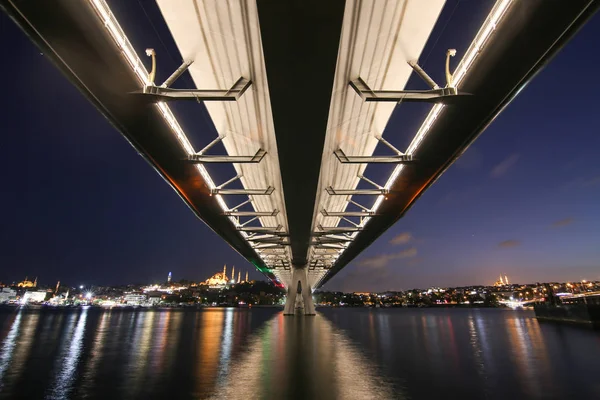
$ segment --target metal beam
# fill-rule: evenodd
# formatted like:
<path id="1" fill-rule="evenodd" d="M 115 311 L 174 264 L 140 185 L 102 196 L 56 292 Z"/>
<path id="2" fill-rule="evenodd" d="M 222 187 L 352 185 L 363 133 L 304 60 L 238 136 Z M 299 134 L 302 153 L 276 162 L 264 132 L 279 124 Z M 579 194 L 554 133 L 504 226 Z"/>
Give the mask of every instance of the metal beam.
<path id="1" fill-rule="evenodd" d="M 185 161 L 195 164 L 214 163 L 234 163 L 238 164 L 247 163 L 260 163 L 266 154 L 266 151 L 262 149 L 259 149 L 254 156 L 242 156 L 220 155 L 212 155 L 198 154 L 188 155 Z"/>
<path id="2" fill-rule="evenodd" d="M 251 245 L 253 249 L 259 249 L 270 248 L 278 246 L 280 244 L 274 243 L 266 243 L 264 244 L 255 244 L 257 245 L 251 244 Z"/>
<path id="3" fill-rule="evenodd" d="M 325 189 L 329 195 L 377 195 L 386 194 L 389 192 L 386 188 L 378 189 L 335 189 L 330 186 Z"/>
<path id="4" fill-rule="evenodd" d="M 459 98 L 469 96 L 469 94 L 463 93 L 459 93 L 455 87 L 448 87 L 426 90 L 401 90 L 397 91 L 379 90 L 372 90 L 360 77 L 349 82 L 350 85 L 365 102 L 419 102 L 440 103 L 447 104 L 452 103 Z"/>
<path id="5" fill-rule="evenodd" d="M 334 154 L 341 164 L 360 164 L 381 163 L 385 163 L 404 164 L 413 163 L 417 160 L 412 155 L 406 154 L 400 154 L 384 156 L 348 156 L 340 149 L 334 150 Z"/>
<path id="6" fill-rule="evenodd" d="M 276 227 L 243 227 L 241 226 L 237 227 L 237 230 L 247 232 L 259 232 L 264 234 L 267 232 L 278 232 L 282 227 L 282 225 L 280 225 Z"/>
<path id="7" fill-rule="evenodd" d="M 211 194 L 216 195 L 218 194 L 223 195 L 271 195 L 275 189 L 270 186 L 265 189 L 220 189 L 218 188 L 212 189 Z"/>
<path id="8" fill-rule="evenodd" d="M 256 217 L 269 216 L 273 217 L 278 215 L 279 211 L 279 210 L 276 209 L 272 211 L 226 211 L 223 213 L 225 216 L 244 217 Z"/>
<path id="9" fill-rule="evenodd" d="M 271 231 L 265 230 L 263 230 L 259 231 L 254 231 L 263 235 L 270 235 L 282 237 L 288 237 L 289 235 L 288 233 L 284 231 L 270 230 Z M 248 231 L 252 231 L 249 229 L 253 227 L 247 227 L 249 228 L 245 230 Z M 272 229 L 276 229 L 274 228 L 269 228 Z"/>
<path id="10" fill-rule="evenodd" d="M 349 238 L 345 239 L 334 238 L 330 238 L 324 237 L 326 238 L 318 238 L 311 242 L 311 245 L 327 244 L 334 243 L 346 243 L 351 241 L 354 240 Z"/>
<path id="11" fill-rule="evenodd" d="M 326 217 L 358 217 L 373 216 L 377 215 L 376 212 L 372 211 L 355 211 L 333 212 L 329 212 L 324 209 L 322 210 L 321 211 L 322 215 Z"/>
<path id="12" fill-rule="evenodd" d="M 281 244 L 288 244 L 283 237 L 274 237 L 270 238 L 257 238 L 255 239 L 249 238 L 248 241 L 254 243 L 260 243 Z"/>
<path id="13" fill-rule="evenodd" d="M 318 225 L 318 229 L 322 232 L 331 233 L 344 233 L 357 232 L 362 231 L 362 227 L 323 227 L 322 225 Z"/>
<path id="14" fill-rule="evenodd" d="M 320 244 L 313 246 L 317 249 L 337 249 L 342 250 L 346 248 L 346 247 L 340 244 Z"/>
<path id="15" fill-rule="evenodd" d="M 167 78 L 161 86 L 161 87 L 166 88 L 172 85 L 189 67 L 193 62 L 193 60 L 189 60 L 187 61 L 183 61 L 183 62 L 179 68 L 172 73 L 172 75 Z"/>
<path id="16" fill-rule="evenodd" d="M 144 86 L 142 90 L 134 93 L 148 96 L 153 102 L 181 100 L 210 101 L 237 101 L 250 86 L 252 82 L 246 78 L 240 77 L 230 89 L 218 89 L 214 90 L 200 89 L 174 89 L 166 87 L 151 85 Z"/>

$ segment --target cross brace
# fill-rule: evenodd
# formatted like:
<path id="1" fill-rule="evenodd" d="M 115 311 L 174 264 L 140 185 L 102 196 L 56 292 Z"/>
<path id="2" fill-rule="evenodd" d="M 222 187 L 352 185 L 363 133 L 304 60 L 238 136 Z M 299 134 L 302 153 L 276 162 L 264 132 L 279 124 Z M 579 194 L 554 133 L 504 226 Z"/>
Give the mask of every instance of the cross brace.
<path id="1" fill-rule="evenodd" d="M 411 155 L 405 154 L 400 154 L 384 156 L 348 156 L 340 149 L 334 150 L 334 154 L 339 161 L 343 164 L 356 164 L 379 163 L 388 163 L 403 164 L 412 163 L 417 160 Z"/>
<path id="2" fill-rule="evenodd" d="M 174 89 L 166 87 L 151 85 L 144 86 L 142 91 L 135 92 L 149 97 L 153 102 L 183 100 L 208 101 L 237 101 L 250 86 L 252 82 L 246 78 L 240 77 L 230 89 L 218 89 L 214 90 L 200 89 Z"/>
<path id="3" fill-rule="evenodd" d="M 238 164 L 245 163 L 260 163 L 266 154 L 267 153 L 264 149 L 259 149 L 255 155 L 251 156 L 242 156 L 220 155 L 213 155 L 197 154 L 189 155 L 185 161 L 195 164 L 214 163 L 234 163 Z"/>
<path id="4" fill-rule="evenodd" d="M 224 189 L 216 188 L 211 191 L 211 194 L 216 195 L 216 194 L 225 195 L 271 195 L 275 189 L 270 186 L 265 189 Z"/>
<path id="5" fill-rule="evenodd" d="M 349 82 L 350 85 L 365 102 L 423 102 L 448 104 L 460 97 L 468 96 L 468 94 L 462 93 L 458 93 L 457 89 L 453 87 L 448 87 L 426 90 L 401 90 L 397 91 L 381 90 L 372 90 L 361 77 Z"/>
<path id="6" fill-rule="evenodd" d="M 330 186 L 325 189 L 329 195 L 377 195 L 386 194 L 389 192 L 386 188 L 376 189 L 335 189 Z"/>

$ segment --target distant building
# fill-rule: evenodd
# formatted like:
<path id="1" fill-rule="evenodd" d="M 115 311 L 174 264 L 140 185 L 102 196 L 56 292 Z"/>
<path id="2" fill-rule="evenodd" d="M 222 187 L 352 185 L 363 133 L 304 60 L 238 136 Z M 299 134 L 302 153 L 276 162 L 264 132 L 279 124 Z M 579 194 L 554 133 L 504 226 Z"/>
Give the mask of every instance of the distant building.
<path id="1" fill-rule="evenodd" d="M 509 284 L 508 278 L 507 275 L 504 275 L 504 279 L 502 275 L 500 275 L 499 278 L 499 280 L 495 282 L 494 286 L 499 287 L 504 286 Z"/>
<path id="2" fill-rule="evenodd" d="M 26 291 L 22 298 L 22 302 L 23 304 L 32 303 L 40 303 L 44 301 L 45 301 L 48 292 L 44 290 L 40 290 L 36 291 Z"/>
<path id="3" fill-rule="evenodd" d="M 24 281 L 18 283 L 17 287 L 28 288 L 37 287 L 37 276 L 34 281 L 31 281 L 26 277 Z"/>
<path id="4" fill-rule="evenodd" d="M 229 280 L 226 274 L 226 265 L 224 265 L 222 273 L 217 273 L 215 274 L 204 282 L 204 284 L 209 286 L 209 288 L 222 288 L 224 287 L 228 284 Z"/>
<path id="5" fill-rule="evenodd" d="M 173 273 L 169 272 L 167 282 L 170 283 L 171 283 L 172 278 L 172 274 Z"/>
<path id="6" fill-rule="evenodd" d="M 10 288 L 4 287 L 5 288 L 0 288 L 0 303 L 5 303 L 16 299 L 16 295 L 17 295 L 16 291 Z"/>
<path id="7" fill-rule="evenodd" d="M 145 294 L 133 293 L 129 293 L 124 296 L 123 300 L 126 304 L 131 305 L 140 305 L 145 302 L 147 297 Z"/>

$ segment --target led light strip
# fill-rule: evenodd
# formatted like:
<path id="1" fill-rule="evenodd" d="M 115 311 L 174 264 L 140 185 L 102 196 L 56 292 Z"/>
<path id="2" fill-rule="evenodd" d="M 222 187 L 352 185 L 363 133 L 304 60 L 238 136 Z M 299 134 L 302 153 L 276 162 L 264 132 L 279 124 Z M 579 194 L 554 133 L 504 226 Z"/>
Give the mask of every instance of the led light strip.
<path id="1" fill-rule="evenodd" d="M 454 73 L 454 82 L 457 89 L 475 60 L 478 56 L 513 2 L 515 0 L 498 0 L 493 7 L 467 51 L 465 55 L 461 60 Z M 444 104 L 435 104 L 427 116 L 411 142 L 405 154 L 409 155 L 413 155 L 419 147 L 423 140 L 429 132 L 435 121 L 439 116 L 444 107 Z M 399 164 L 394 170 L 385 184 L 384 188 L 390 190 L 401 173 L 404 168 L 404 164 Z M 370 211 L 376 212 L 384 199 L 384 195 L 379 195 Z M 365 217 L 358 226 L 363 227 L 370 221 L 372 217 Z M 343 253 L 345 249 L 339 249 L 338 257 Z M 358 233 L 357 231 L 350 236 L 354 239 Z"/>
<path id="2" fill-rule="evenodd" d="M 149 75 L 143 63 L 139 57 L 107 4 L 104 0 L 89 0 L 96 12 L 103 22 L 107 30 L 120 49 L 139 81 L 143 85 L 150 85 Z M 184 150 L 190 155 L 196 154 L 195 150 L 169 107 L 163 102 L 158 102 L 156 106 L 164 119 L 170 127 Z M 205 167 L 201 164 L 196 164 L 197 169 L 207 184 L 211 191 L 217 187 Z M 223 211 L 230 211 L 222 196 L 217 194 L 214 197 Z M 228 217 L 235 227 L 241 226 L 234 217 Z M 247 241 L 248 235 L 245 231 L 240 233 Z M 263 257 L 257 252 L 258 256 Z"/>

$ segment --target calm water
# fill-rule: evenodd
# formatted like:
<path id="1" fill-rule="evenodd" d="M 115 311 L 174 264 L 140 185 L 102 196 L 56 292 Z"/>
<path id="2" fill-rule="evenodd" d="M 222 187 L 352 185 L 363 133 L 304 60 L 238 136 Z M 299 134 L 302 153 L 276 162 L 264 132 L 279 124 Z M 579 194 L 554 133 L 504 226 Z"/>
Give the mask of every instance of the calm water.
<path id="1" fill-rule="evenodd" d="M 322 309 L 316 317 L 285 317 L 276 309 L 237 310 L 231 309 L 146 311 L 58 310 L 0 310 L 0 398 L 64 399 L 69 398 L 112 399 L 205 398 L 250 399 L 257 398 L 366 399 L 370 398 L 455 399 L 531 399 L 600 398 L 600 333 L 582 329 L 538 323 L 532 313 L 500 310 L 364 309 Z"/>

